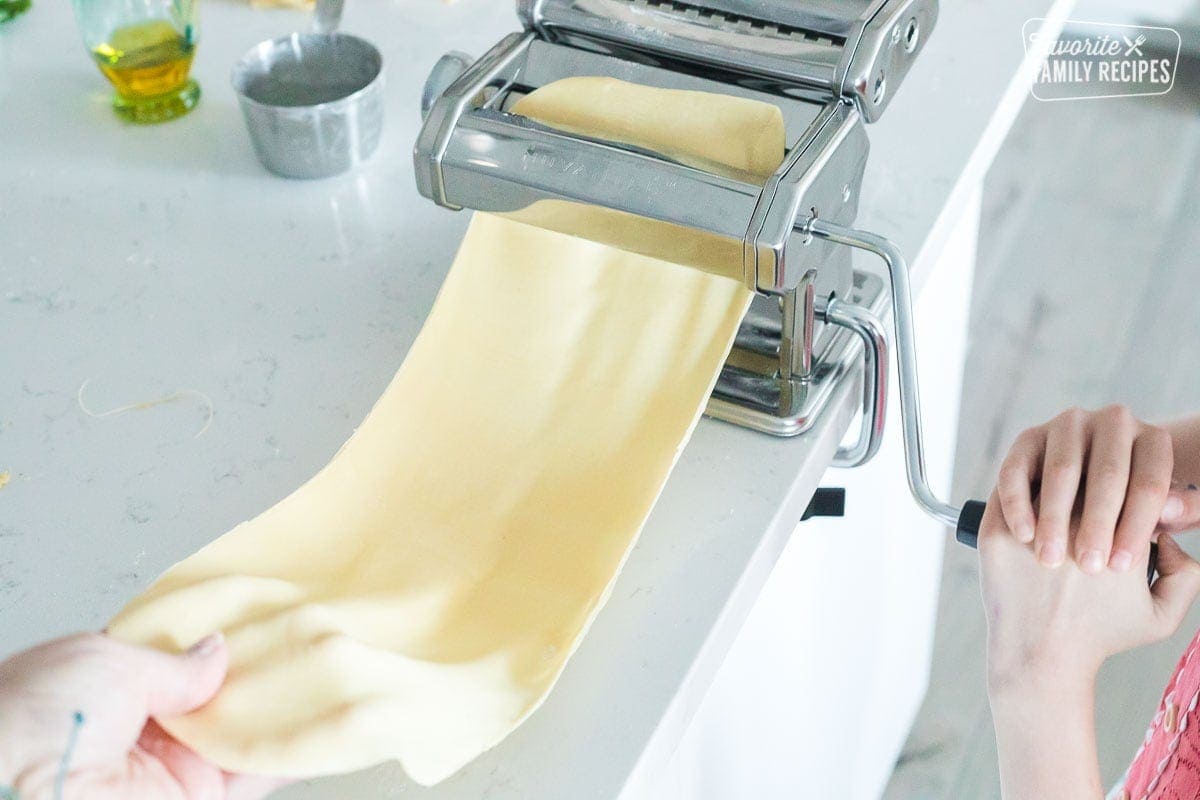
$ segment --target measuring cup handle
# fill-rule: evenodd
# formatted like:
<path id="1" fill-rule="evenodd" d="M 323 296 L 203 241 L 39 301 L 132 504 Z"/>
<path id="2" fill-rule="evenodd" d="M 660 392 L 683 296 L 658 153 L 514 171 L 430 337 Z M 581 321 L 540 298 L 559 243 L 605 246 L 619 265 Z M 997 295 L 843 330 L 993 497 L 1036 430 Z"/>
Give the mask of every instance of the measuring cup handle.
<path id="1" fill-rule="evenodd" d="M 317 0 L 313 19 L 312 30 L 313 34 L 329 34 L 334 32 L 338 29 L 344 6 L 344 0 Z"/>
<path id="2" fill-rule="evenodd" d="M 959 542 L 974 549 L 978 549 L 978 541 L 979 531 L 986 508 L 986 503 L 979 501 L 969 501 L 964 504 L 957 523 L 956 537 Z M 1152 542 L 1147 567 L 1147 582 L 1152 583 L 1157 572 L 1158 550 L 1158 545 Z"/>

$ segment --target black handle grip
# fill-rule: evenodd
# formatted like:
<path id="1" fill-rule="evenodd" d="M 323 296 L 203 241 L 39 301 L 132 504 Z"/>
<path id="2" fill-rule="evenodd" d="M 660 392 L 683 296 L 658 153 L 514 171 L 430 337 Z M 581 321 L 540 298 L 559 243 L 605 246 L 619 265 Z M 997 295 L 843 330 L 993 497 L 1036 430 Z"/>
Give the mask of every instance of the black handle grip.
<path id="1" fill-rule="evenodd" d="M 957 523 L 956 538 L 960 543 L 977 550 L 979 531 L 986 508 L 986 503 L 979 501 L 968 501 L 963 506 Z M 1152 583 L 1157 572 L 1158 550 L 1157 544 L 1151 543 L 1147 569 L 1147 583 Z"/>
<path id="2" fill-rule="evenodd" d="M 979 501 L 969 501 L 964 504 L 959 517 L 957 526 L 956 537 L 959 542 L 973 549 L 977 549 L 979 532 L 986 507 L 986 503 Z"/>

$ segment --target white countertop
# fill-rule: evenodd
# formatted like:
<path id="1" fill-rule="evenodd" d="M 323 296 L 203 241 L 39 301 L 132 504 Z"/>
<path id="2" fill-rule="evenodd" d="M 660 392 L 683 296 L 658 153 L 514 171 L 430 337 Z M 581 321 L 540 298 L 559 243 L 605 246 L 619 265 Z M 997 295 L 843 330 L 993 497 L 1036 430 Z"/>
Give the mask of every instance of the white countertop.
<path id="1" fill-rule="evenodd" d="M 510 1 L 375 0 L 348 4 L 344 28 L 372 39 L 385 55 L 388 85 L 385 135 L 378 154 L 359 173 L 320 182 L 287 182 L 266 174 L 253 157 L 227 77 L 232 62 L 256 41 L 307 25 L 298 12 L 250 9 L 238 0 L 212 0 L 203 6 L 195 69 L 205 95 L 191 116 L 157 127 L 124 126 L 109 111 L 107 86 L 88 58 L 64 0 L 37 0 L 31 13 L 0 28 L 0 470 L 11 478 L 0 490 L 0 656 L 69 631 L 99 627 L 166 567 L 287 494 L 326 462 L 383 391 L 422 323 L 469 218 L 436 208 L 417 195 L 409 155 L 419 124 L 419 92 L 430 65 L 448 48 L 480 53 L 517 25 Z M 853 406 L 844 388 L 837 415 L 800 440 L 781 441 L 705 419 L 680 462 L 610 600 L 545 706 L 508 740 L 432 791 L 409 785 L 395 765 L 287 791 L 286 797 L 612 798 L 666 759 L 825 470 Z M 1019 31 L 1027 17 L 1046 15 L 1050 1 L 958 2 L 944 2 L 937 31 L 883 121 L 874 126 L 860 224 L 891 236 L 913 255 L 917 276 L 949 230 L 961 191 L 980 178 L 1024 97 L 1014 78 L 1024 55 Z M 79 403 L 94 413 L 181 393 L 173 402 L 117 415 L 90 417 Z"/>

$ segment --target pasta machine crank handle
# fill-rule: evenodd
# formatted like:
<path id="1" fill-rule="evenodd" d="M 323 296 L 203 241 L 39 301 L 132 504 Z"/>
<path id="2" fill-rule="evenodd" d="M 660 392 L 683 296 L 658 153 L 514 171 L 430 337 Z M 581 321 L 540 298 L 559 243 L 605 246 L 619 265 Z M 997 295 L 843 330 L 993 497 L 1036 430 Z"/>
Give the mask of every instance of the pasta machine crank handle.
<path id="1" fill-rule="evenodd" d="M 929 485 L 925 461 L 914 324 L 909 269 L 903 254 L 896 245 L 884 237 L 810 217 L 798 222 L 797 229 L 818 238 L 871 253 L 883 261 L 887 269 L 891 286 L 892 307 L 906 471 L 909 487 L 918 505 L 932 517 L 955 528 L 957 541 L 967 546 L 977 549 L 979 530 L 987 503 L 972 500 L 957 508 L 938 498 Z M 1157 568 L 1157 546 L 1152 544 L 1147 569 L 1147 579 L 1152 582 Z M 887 403 L 880 402 L 876 408 L 881 412 Z"/>

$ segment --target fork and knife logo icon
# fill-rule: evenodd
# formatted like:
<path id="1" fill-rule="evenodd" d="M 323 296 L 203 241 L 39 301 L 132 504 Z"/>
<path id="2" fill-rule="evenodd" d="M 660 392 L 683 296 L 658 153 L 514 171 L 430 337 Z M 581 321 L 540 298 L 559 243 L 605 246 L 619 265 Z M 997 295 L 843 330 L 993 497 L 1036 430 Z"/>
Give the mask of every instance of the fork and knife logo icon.
<path id="1" fill-rule="evenodd" d="M 1139 57 L 1145 56 L 1140 48 L 1146 41 L 1146 35 L 1139 35 L 1136 40 L 1132 40 L 1127 36 L 1122 36 L 1127 48 L 1125 54 L 1125 58 L 1135 54 Z"/>

